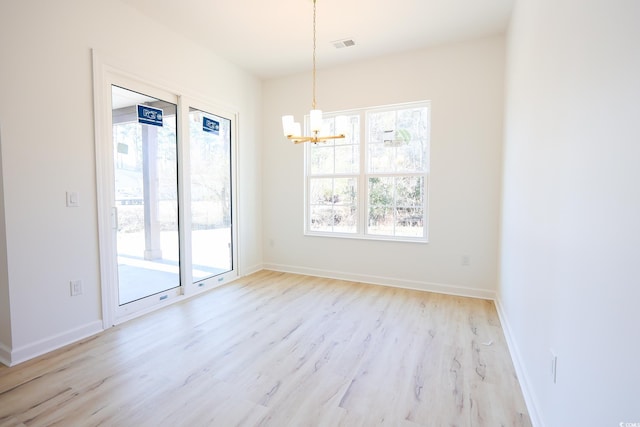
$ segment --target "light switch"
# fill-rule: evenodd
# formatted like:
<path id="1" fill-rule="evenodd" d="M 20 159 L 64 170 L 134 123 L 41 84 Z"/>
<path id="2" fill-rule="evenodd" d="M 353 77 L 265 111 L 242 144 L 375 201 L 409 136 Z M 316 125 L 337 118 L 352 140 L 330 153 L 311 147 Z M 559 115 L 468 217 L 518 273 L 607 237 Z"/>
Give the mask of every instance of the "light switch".
<path id="1" fill-rule="evenodd" d="M 73 192 L 66 192 L 66 206 L 69 207 L 79 207 L 79 193 L 75 191 L 71 191 Z"/>

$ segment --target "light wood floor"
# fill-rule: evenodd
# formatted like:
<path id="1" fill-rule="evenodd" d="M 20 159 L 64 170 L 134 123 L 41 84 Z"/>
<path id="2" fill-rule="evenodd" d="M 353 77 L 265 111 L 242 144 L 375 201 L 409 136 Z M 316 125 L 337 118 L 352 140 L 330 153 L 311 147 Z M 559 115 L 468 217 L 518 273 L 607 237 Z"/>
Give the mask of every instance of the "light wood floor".
<path id="1" fill-rule="evenodd" d="M 89 339 L 12 368 L 0 367 L 0 426 L 354 426 L 531 426 L 493 302 L 488 301 L 289 274 L 262 271 L 205 294 L 110 329 Z"/>

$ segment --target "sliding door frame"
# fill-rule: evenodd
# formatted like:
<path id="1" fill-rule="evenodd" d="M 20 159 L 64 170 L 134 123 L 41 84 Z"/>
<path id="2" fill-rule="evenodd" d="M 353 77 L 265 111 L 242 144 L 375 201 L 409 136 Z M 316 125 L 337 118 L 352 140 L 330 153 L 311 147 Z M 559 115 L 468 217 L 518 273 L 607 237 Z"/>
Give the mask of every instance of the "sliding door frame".
<path id="1" fill-rule="evenodd" d="M 238 278 L 238 241 L 237 152 L 238 114 L 212 102 L 188 95 L 178 89 L 142 78 L 112 65 L 113 60 L 105 61 L 97 52 L 93 51 L 94 101 L 97 204 L 103 327 L 105 329 L 159 308 L 209 290 Z M 177 155 L 180 262 L 180 292 L 169 292 L 169 297 L 152 304 L 140 304 L 133 310 L 120 310 L 118 298 L 117 251 L 114 229 L 115 221 L 113 203 L 115 199 L 113 153 L 111 88 L 113 84 L 121 87 L 163 99 L 176 101 L 178 151 Z M 195 283 L 192 279 L 191 244 L 191 185 L 190 174 L 189 111 L 191 107 L 231 120 L 231 145 L 230 149 L 231 179 L 231 257 L 232 270 Z"/>

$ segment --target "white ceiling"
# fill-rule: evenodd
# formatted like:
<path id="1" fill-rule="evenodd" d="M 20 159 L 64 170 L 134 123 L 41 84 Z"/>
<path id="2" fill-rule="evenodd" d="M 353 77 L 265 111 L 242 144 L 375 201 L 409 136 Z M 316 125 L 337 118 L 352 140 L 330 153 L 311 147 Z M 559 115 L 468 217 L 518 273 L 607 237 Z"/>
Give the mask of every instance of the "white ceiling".
<path id="1" fill-rule="evenodd" d="M 342 63 L 498 33 L 506 30 L 514 0 L 317 0 L 317 67 L 321 68 Z M 262 78 L 282 76 L 311 69 L 313 0 L 180 0 L 121 0 L 162 24 L 172 27 L 185 36 L 198 42 L 225 58 Z M 347 38 L 355 40 L 356 46 L 336 50 L 330 42 Z"/>

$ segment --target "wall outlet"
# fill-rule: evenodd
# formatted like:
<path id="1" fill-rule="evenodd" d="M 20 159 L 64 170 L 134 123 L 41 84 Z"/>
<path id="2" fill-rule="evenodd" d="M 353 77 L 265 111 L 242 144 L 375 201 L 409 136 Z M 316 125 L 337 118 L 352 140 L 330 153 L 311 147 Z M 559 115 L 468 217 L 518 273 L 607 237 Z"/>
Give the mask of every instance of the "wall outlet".
<path id="1" fill-rule="evenodd" d="M 551 359 L 550 360 L 550 370 L 551 378 L 554 384 L 556 384 L 557 380 L 557 356 L 553 350 L 550 350 Z"/>
<path id="2" fill-rule="evenodd" d="M 82 285 L 82 281 L 80 280 L 74 280 L 70 281 L 70 288 L 71 296 L 77 296 L 82 295 L 83 291 Z"/>
<path id="3" fill-rule="evenodd" d="M 468 255 L 462 255 L 461 258 L 461 265 L 464 266 L 469 266 L 470 264 L 470 256 Z"/>

